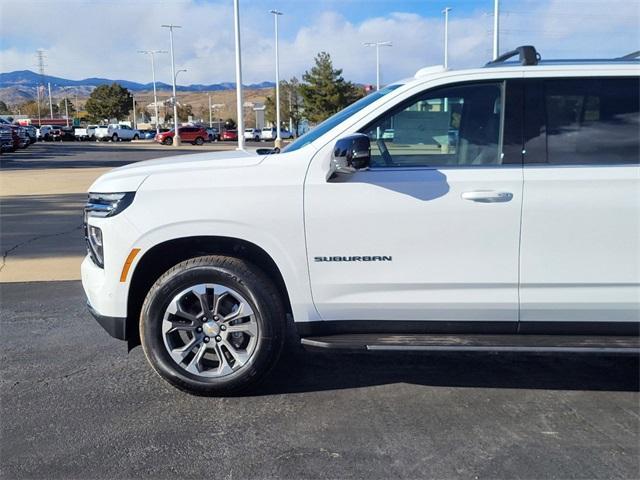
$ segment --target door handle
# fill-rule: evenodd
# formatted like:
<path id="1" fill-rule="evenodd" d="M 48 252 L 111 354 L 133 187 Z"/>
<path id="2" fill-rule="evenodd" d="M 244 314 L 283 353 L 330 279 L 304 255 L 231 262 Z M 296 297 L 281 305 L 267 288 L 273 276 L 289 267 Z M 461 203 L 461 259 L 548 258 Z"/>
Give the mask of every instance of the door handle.
<path id="1" fill-rule="evenodd" d="M 489 203 L 508 202 L 513 198 L 513 194 L 510 192 L 499 191 L 489 190 L 477 190 L 462 193 L 461 197 L 464 199 L 481 203 Z"/>

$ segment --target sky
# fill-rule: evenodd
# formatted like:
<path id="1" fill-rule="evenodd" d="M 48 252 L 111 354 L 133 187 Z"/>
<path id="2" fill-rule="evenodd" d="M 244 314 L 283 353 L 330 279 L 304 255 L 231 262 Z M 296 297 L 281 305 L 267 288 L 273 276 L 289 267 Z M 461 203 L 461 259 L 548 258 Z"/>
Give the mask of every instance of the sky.
<path id="1" fill-rule="evenodd" d="M 243 84 L 274 80 L 274 24 L 270 9 L 280 10 L 280 62 L 281 78 L 299 77 L 312 66 L 314 56 L 321 51 L 330 52 L 336 68 L 341 68 L 346 79 L 361 83 L 375 83 L 375 50 L 363 46 L 363 42 L 392 41 L 392 47 L 381 49 L 382 84 L 413 75 L 419 68 L 443 63 L 444 20 L 441 10 L 451 6 L 449 29 L 449 67 L 456 68 L 479 66 L 490 60 L 492 48 L 493 0 L 240 0 L 243 74 Z M 188 70 L 179 77 L 179 84 L 234 82 L 233 0 L 111 0 L 104 2 L 93 0 L 0 0 L 0 71 L 37 70 L 36 49 L 46 49 L 46 74 L 73 79 L 102 77 L 147 83 L 151 81 L 150 59 L 139 54 L 137 50 L 156 49 L 169 50 L 169 33 L 160 24 L 173 23 L 183 26 L 174 33 L 176 68 Z M 615 57 L 640 49 L 640 0 L 500 0 L 500 50 L 504 52 L 519 45 L 534 44 L 544 58 L 584 58 Z M 169 55 L 162 55 L 157 60 L 156 79 L 168 83 L 171 79 Z"/>

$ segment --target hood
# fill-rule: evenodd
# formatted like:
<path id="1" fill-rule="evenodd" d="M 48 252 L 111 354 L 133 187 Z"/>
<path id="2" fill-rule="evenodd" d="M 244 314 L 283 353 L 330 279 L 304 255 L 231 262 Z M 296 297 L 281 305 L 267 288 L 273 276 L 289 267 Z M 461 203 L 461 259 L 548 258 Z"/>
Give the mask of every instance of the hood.
<path id="1" fill-rule="evenodd" d="M 114 169 L 101 176 L 90 186 L 88 191 L 102 193 L 136 191 L 147 177 L 155 173 L 162 173 L 187 171 L 224 168 L 241 168 L 253 166 L 262 162 L 267 156 L 260 156 L 253 152 L 236 150 L 237 151 L 209 152 L 194 154 L 185 154 L 138 162 Z"/>

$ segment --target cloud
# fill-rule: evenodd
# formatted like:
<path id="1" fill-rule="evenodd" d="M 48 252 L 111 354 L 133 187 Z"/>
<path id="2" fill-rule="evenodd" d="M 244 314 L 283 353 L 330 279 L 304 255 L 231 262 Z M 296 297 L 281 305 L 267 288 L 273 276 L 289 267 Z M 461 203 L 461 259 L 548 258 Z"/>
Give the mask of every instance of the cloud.
<path id="1" fill-rule="evenodd" d="M 176 67 L 189 69 L 180 78 L 180 83 L 210 83 L 234 80 L 234 51 L 231 1 L 170 0 L 138 1 L 112 0 L 106 4 L 83 0 L 69 0 L 60 8 L 48 8 L 45 14 L 24 14 L 42 11 L 43 3 L 33 0 L 3 3 L 1 19 L 0 71 L 37 69 L 35 49 L 47 49 L 47 73 L 74 79 L 96 76 L 150 82 L 149 60 L 136 52 L 141 49 L 169 49 L 168 33 L 160 24 L 172 22 L 184 26 L 175 32 Z M 364 41 L 391 40 L 394 47 L 381 49 L 383 83 L 411 75 L 422 66 L 442 63 L 443 37 L 443 18 L 396 12 L 351 22 L 339 3 L 333 2 L 315 2 L 313 14 L 292 13 L 281 18 L 284 33 L 281 42 L 281 73 L 284 78 L 301 74 L 311 66 L 318 51 L 328 51 L 347 79 L 368 84 L 375 82 L 375 52 L 363 46 Z M 615 56 L 640 48 L 640 12 L 637 0 L 582 1 L 558 0 L 507 0 L 502 2 L 501 41 L 502 51 L 521 44 L 535 44 L 545 58 Z M 262 2 L 242 1 L 243 80 L 247 83 L 274 79 L 273 22 Z M 450 21 L 449 64 L 454 68 L 482 65 L 490 59 L 492 18 L 481 11 L 457 12 L 454 5 Z M 171 78 L 169 55 L 163 55 L 158 60 L 157 79 L 169 83 Z M 389 2 L 390 11 L 396 4 Z"/>

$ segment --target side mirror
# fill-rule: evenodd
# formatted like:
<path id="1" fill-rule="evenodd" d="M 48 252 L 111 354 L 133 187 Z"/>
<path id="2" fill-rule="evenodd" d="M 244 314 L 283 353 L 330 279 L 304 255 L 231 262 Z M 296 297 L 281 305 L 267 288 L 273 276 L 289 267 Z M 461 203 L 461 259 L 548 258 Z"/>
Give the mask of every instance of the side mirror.
<path id="1" fill-rule="evenodd" d="M 360 170 L 365 170 L 369 168 L 371 159 L 370 146 L 370 140 L 368 136 L 361 133 L 357 133 L 338 140 L 335 145 L 332 157 L 332 168 L 336 173 L 345 174 L 350 174 Z"/>

